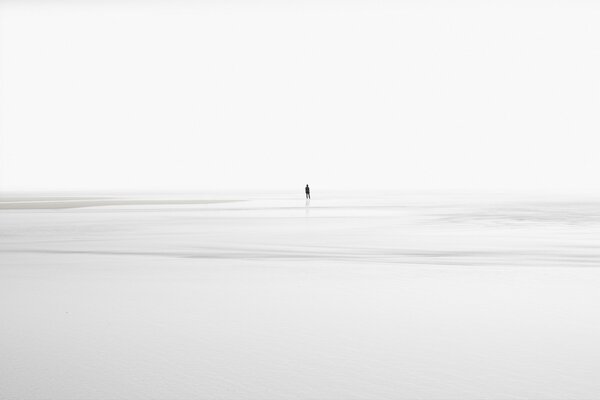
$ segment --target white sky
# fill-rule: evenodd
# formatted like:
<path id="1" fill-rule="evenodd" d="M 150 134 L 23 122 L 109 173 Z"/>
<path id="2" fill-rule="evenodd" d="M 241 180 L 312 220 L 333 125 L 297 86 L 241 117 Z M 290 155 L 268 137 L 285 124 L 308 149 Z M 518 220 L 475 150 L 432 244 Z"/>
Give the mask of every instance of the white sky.
<path id="1" fill-rule="evenodd" d="M 600 192 L 600 3 L 591 1 L 359 1 L 176 1 L 129 2 L 5 1 L 0 3 L 0 190 L 127 190 L 300 189 L 307 183 L 316 189 L 361 188 Z"/>

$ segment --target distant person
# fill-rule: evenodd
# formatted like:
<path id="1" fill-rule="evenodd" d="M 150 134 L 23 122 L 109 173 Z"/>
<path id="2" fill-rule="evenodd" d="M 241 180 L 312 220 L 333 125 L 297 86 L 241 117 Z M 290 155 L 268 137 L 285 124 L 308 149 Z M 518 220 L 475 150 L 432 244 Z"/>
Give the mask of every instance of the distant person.
<path id="1" fill-rule="evenodd" d="M 310 189 L 308 183 L 305 188 L 305 192 L 307 200 L 308 199 L 310 199 Z"/>

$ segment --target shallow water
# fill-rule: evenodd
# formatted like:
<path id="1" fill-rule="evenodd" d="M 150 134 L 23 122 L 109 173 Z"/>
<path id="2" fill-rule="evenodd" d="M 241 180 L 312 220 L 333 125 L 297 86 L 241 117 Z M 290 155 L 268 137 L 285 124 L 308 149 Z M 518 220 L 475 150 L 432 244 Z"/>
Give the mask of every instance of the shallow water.
<path id="1" fill-rule="evenodd" d="M 104 207 L 98 205 L 103 200 L 93 199 L 86 208 L 63 208 L 73 203 L 69 200 L 55 201 L 57 209 L 43 210 L 48 207 L 46 201 L 40 209 L 3 211 L 0 215 L 0 250 L 5 253 L 142 255 L 180 258 L 272 260 L 276 259 L 327 260 L 404 264 L 499 266 L 550 266 L 579 267 L 600 265 L 600 200 L 570 200 L 424 195 L 382 195 L 377 197 L 334 195 L 308 201 L 284 195 L 247 195 L 235 201 L 211 204 L 193 204 L 193 200 L 183 198 L 143 199 L 107 199 Z"/>
<path id="2" fill-rule="evenodd" d="M 600 201 L 592 199 L 441 195 L 316 193 L 310 202 L 288 194 L 242 194 L 198 197 L 241 201 L 195 205 L 190 196 L 173 198 L 178 204 L 154 197 L 98 206 L 98 198 L 87 208 L 78 199 L 76 208 L 0 209 L 0 354 L 0 398 L 288 398 L 292 399 L 403 398 L 595 398 L 600 391 L 596 376 L 600 366 L 600 312 Z"/>

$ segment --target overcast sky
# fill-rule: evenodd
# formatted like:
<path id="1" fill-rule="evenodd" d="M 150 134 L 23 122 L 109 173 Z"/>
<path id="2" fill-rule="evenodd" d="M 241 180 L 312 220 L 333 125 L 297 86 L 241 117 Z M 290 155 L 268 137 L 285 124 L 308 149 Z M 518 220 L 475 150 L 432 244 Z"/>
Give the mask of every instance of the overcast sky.
<path id="1" fill-rule="evenodd" d="M 600 7 L 593 1 L 351 1 L 177 1 L 128 2 L 0 1 L 0 190 L 130 190 L 301 189 L 307 182 L 317 189 L 364 188 L 400 189 L 600 192 Z"/>

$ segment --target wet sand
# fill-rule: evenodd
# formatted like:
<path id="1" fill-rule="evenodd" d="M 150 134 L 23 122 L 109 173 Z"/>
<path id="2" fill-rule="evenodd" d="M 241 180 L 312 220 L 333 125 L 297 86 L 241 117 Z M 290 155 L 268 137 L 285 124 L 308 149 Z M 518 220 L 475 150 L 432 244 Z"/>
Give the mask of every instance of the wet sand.
<path id="1" fill-rule="evenodd" d="M 540 399 L 595 398 L 600 391 L 597 375 L 600 365 L 597 339 L 600 335 L 600 203 L 585 198 L 579 201 L 393 195 L 373 197 L 322 195 L 308 202 L 288 194 L 255 195 L 224 199 L 244 201 L 222 203 L 203 196 L 203 203 L 156 202 L 130 203 L 131 199 L 117 199 L 123 203 L 75 208 L 4 209 L 0 211 L 0 349 L 0 398 L 57 399 L 208 398 L 245 399 L 434 399 L 529 398 Z"/>

